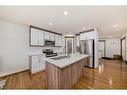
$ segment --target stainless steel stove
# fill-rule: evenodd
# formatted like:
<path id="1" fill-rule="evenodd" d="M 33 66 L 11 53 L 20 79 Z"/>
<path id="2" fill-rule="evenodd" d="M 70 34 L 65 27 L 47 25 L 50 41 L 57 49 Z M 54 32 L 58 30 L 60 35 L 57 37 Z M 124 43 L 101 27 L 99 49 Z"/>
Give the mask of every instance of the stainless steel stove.
<path id="1" fill-rule="evenodd" d="M 47 54 L 46 55 L 46 57 L 51 57 L 59 55 L 58 54 L 53 52 L 53 49 L 46 49 L 42 51 L 44 52 L 43 53 Z"/>

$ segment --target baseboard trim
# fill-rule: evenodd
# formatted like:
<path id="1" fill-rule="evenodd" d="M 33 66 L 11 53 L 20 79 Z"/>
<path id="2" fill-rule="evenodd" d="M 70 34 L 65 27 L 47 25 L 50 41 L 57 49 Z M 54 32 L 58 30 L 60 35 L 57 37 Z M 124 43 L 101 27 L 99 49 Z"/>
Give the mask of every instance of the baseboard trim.
<path id="1" fill-rule="evenodd" d="M 19 73 L 26 72 L 24 71 L 29 71 L 31 69 L 27 69 L 23 70 L 11 73 L 1 75 L 0 78 L 1 78 L 13 75 Z"/>

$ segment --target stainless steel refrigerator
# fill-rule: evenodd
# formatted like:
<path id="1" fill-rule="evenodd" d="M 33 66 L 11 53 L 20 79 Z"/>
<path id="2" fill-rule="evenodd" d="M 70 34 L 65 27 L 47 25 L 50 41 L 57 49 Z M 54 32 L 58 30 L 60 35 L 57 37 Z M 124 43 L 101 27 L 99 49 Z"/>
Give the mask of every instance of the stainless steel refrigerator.
<path id="1" fill-rule="evenodd" d="M 95 68 L 94 67 L 94 40 L 81 40 L 80 43 L 80 53 L 83 54 L 88 54 L 89 56 L 86 64 L 84 65 L 87 67 Z"/>

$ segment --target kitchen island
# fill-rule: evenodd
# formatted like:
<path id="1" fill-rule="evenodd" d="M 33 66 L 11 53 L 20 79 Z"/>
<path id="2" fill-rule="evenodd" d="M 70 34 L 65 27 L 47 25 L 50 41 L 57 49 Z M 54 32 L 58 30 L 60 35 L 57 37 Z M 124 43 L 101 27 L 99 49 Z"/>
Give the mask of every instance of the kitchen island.
<path id="1" fill-rule="evenodd" d="M 72 87 L 79 79 L 81 77 L 83 68 L 86 61 L 85 60 L 88 56 L 89 55 L 81 54 L 71 54 L 69 57 L 64 55 L 54 57 L 50 58 L 48 58 L 44 61 L 46 61 L 46 70 L 48 82 L 48 88 L 51 89 L 68 89 Z"/>

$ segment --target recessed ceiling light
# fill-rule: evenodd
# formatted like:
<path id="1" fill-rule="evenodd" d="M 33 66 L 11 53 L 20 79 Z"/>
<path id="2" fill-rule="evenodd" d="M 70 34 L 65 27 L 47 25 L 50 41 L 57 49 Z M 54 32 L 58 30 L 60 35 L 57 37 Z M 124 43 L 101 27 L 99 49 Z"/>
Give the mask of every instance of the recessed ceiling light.
<path id="1" fill-rule="evenodd" d="M 113 25 L 114 28 L 118 26 L 117 25 Z"/>
<path id="2" fill-rule="evenodd" d="M 49 22 L 49 25 L 53 25 L 53 23 L 51 22 Z"/>
<path id="3" fill-rule="evenodd" d="M 85 30 L 86 28 L 85 27 L 81 28 Z"/>
<path id="4" fill-rule="evenodd" d="M 64 15 L 68 15 L 68 12 L 66 11 L 64 11 Z"/>

